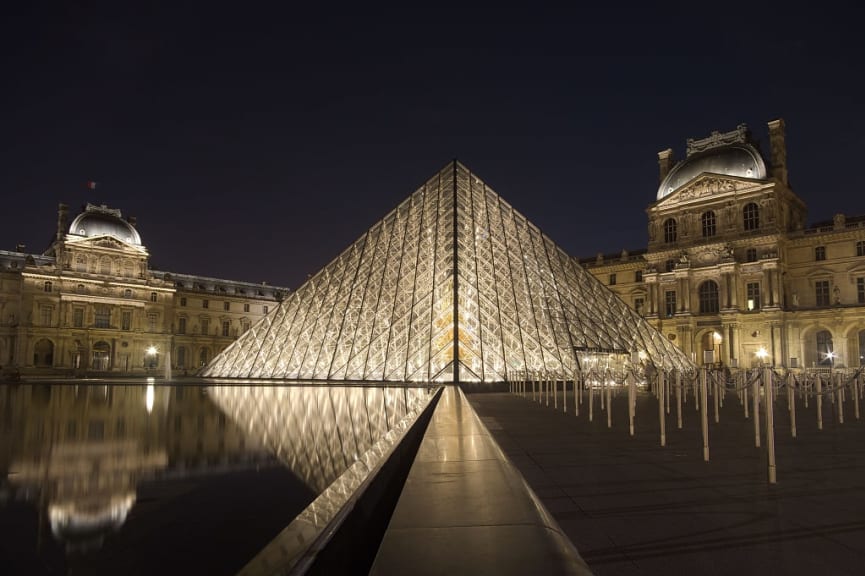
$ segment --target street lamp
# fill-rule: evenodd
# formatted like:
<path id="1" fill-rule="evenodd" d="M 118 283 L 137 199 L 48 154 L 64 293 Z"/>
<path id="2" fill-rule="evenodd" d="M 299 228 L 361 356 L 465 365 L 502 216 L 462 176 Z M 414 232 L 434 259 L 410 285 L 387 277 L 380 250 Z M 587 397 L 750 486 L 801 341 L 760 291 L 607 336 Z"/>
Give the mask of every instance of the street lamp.
<path id="1" fill-rule="evenodd" d="M 722 363 L 721 360 L 721 354 L 720 349 L 723 339 L 722 335 L 718 332 L 714 331 L 712 336 L 714 343 L 717 347 L 717 351 L 716 362 L 717 367 L 720 368 Z"/>
<path id="2" fill-rule="evenodd" d="M 145 368 L 150 369 L 155 368 L 157 362 L 157 358 L 158 350 L 154 344 L 145 349 Z"/>
<path id="3" fill-rule="evenodd" d="M 765 360 L 769 355 L 765 347 L 760 347 L 758 351 L 755 354 L 760 360 L 761 365 L 765 363 Z"/>

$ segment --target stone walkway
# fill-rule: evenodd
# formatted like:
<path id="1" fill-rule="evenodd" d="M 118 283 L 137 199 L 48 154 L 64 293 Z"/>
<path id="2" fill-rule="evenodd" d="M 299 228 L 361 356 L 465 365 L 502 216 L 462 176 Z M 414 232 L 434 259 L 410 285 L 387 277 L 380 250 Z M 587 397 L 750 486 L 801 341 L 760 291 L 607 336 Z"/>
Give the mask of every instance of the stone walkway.
<path id="1" fill-rule="evenodd" d="M 684 406 L 684 429 L 676 430 L 675 405 L 667 420 L 667 447 L 659 447 L 657 401 L 643 393 L 638 397 L 636 437 L 629 437 L 626 396 L 613 399 L 613 427 L 608 430 L 606 415 L 595 405 L 594 422 L 588 422 L 584 404 L 580 416 L 558 409 L 505 393 L 470 394 L 467 398 L 502 449 L 519 470 L 597 576 L 642 574 L 759 575 L 865 574 L 865 421 L 853 419 L 852 401 L 846 410 L 846 424 L 838 425 L 831 403 L 824 404 L 824 430 L 817 431 L 814 402 L 808 409 L 798 404 L 798 439 L 791 439 L 785 398 L 776 403 L 777 485 L 767 484 L 766 450 L 755 448 L 753 421 L 745 420 L 737 398 L 729 395 L 718 425 L 710 420 L 710 463 L 703 462 L 699 414 L 691 403 Z"/>

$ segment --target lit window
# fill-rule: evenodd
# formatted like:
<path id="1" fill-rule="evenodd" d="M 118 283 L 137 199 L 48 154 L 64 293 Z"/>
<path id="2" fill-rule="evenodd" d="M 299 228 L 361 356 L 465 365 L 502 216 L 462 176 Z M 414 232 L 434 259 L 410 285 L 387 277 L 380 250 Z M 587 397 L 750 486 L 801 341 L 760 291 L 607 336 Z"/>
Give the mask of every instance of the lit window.
<path id="1" fill-rule="evenodd" d="M 822 261 L 826 259 L 826 250 L 824 246 L 818 246 L 816 247 L 815 248 L 815 253 L 814 251 L 816 261 Z"/>
<path id="2" fill-rule="evenodd" d="M 609 285 L 616 285 L 616 275 L 615 273 L 609 275 Z"/>
<path id="3" fill-rule="evenodd" d="M 717 314 L 719 309 L 718 284 L 711 280 L 709 280 L 702 283 L 698 288 L 699 302 L 699 309 L 701 314 Z"/>
<path id="4" fill-rule="evenodd" d="M 815 286 L 816 306 L 828 306 L 830 302 L 829 280 L 820 280 L 815 282 Z"/>
<path id="5" fill-rule="evenodd" d="M 701 218 L 702 230 L 702 235 L 707 238 L 712 237 L 716 235 L 716 220 L 714 212 L 709 211 L 702 214 Z"/>
<path id="6" fill-rule="evenodd" d="M 111 310 L 109 306 L 101 305 L 95 308 L 95 320 L 94 324 L 96 328 L 106 328 L 110 327 Z"/>
<path id="7" fill-rule="evenodd" d="M 746 287 L 747 301 L 747 310 L 750 311 L 760 310 L 760 285 L 757 281 L 753 283 L 748 283 Z"/>
<path id="8" fill-rule="evenodd" d="M 676 295 L 676 291 L 665 291 L 665 315 L 669 318 L 674 316 L 676 312 L 677 302 Z"/>
<path id="9" fill-rule="evenodd" d="M 675 219 L 671 218 L 664 221 L 663 227 L 664 231 L 664 243 L 672 243 L 677 241 L 677 224 Z"/>
<path id="10" fill-rule="evenodd" d="M 760 229 L 759 209 L 758 205 L 755 203 L 748 203 L 743 209 L 743 226 L 746 231 L 756 230 Z"/>
<path id="11" fill-rule="evenodd" d="M 833 341 L 831 333 L 825 330 L 823 330 L 816 333 L 817 362 L 819 365 L 830 366 L 833 364 L 834 352 Z"/>

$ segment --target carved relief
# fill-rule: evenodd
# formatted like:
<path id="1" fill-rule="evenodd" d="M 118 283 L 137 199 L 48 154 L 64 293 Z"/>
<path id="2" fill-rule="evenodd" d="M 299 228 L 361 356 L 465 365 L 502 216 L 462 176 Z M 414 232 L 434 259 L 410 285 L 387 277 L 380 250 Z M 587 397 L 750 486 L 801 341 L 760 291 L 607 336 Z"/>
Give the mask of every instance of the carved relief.
<path id="1" fill-rule="evenodd" d="M 690 186 L 686 187 L 679 191 L 678 196 L 680 200 L 688 200 L 728 192 L 732 192 L 736 190 L 736 183 L 730 180 L 721 178 L 710 178 L 701 179 Z"/>

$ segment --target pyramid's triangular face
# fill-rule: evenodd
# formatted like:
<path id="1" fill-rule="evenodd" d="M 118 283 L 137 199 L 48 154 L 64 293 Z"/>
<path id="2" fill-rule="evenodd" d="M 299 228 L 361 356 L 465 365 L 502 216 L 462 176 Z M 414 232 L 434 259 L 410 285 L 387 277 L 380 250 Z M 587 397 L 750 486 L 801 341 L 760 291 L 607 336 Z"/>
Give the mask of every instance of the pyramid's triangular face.
<path id="1" fill-rule="evenodd" d="M 686 356 L 509 205 L 464 166 L 455 161 L 443 169 L 215 359 L 202 373 L 210 377 L 419 382 L 444 381 L 504 381 L 521 371 L 534 370 L 566 377 L 577 367 L 575 349 L 588 348 L 647 354 L 659 366 L 681 369 L 691 365 Z"/>

